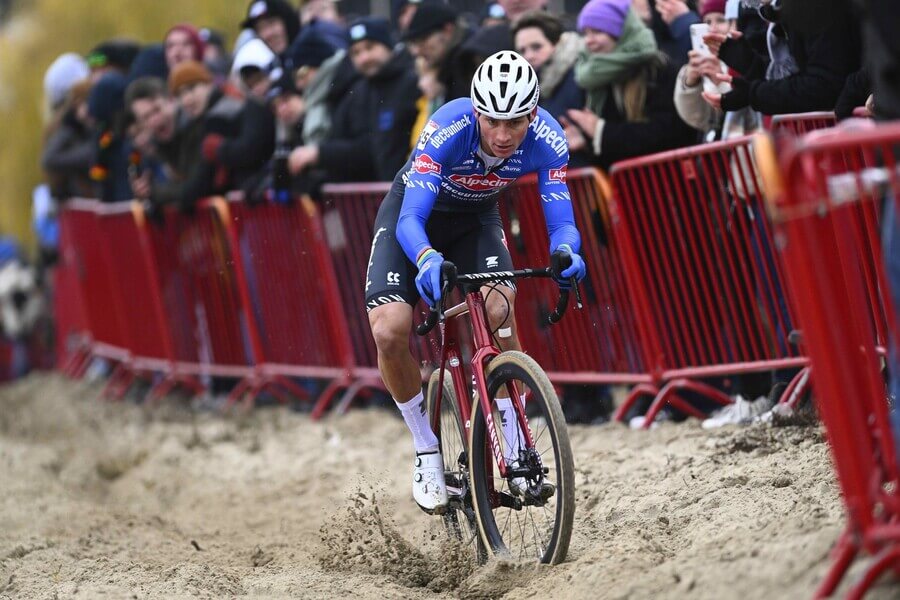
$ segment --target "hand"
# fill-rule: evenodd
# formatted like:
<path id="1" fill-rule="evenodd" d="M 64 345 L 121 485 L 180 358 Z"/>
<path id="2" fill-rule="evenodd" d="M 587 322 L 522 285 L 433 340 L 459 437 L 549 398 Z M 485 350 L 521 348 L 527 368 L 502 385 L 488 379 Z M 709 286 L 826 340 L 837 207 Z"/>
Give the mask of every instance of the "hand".
<path id="1" fill-rule="evenodd" d="M 220 134 L 207 134 L 202 142 L 201 149 L 201 153 L 204 161 L 212 163 L 217 161 L 217 154 L 220 147 L 226 139 Z"/>
<path id="2" fill-rule="evenodd" d="M 656 7 L 664 22 L 669 25 L 679 17 L 690 11 L 686 3 L 682 0 L 656 0 Z"/>
<path id="3" fill-rule="evenodd" d="M 129 173 L 129 180 L 133 194 L 136 199 L 144 200 L 150 197 L 152 189 L 151 175 L 149 171 L 144 171 L 141 175 L 137 176 Z"/>
<path id="4" fill-rule="evenodd" d="M 870 94 L 865 104 L 865 108 L 867 112 L 868 117 L 875 117 L 875 105 L 874 94 Z"/>
<path id="5" fill-rule="evenodd" d="M 703 76 L 709 77 L 711 80 L 716 81 L 716 76 L 721 74 L 721 62 L 718 58 L 704 54 L 696 50 L 692 50 L 688 52 L 689 59 L 684 78 L 684 85 L 687 87 L 695 87 L 699 85 Z"/>
<path id="6" fill-rule="evenodd" d="M 587 142 L 581 130 L 565 117 L 561 116 L 559 118 L 560 125 L 563 125 L 565 135 L 567 140 L 568 148 L 570 152 L 577 152 L 587 148 Z"/>
<path id="7" fill-rule="evenodd" d="M 441 299 L 441 266 L 444 261 L 442 256 L 438 252 L 433 252 L 426 259 L 420 268 L 415 280 L 416 287 L 421 297 L 432 307 L 436 306 Z"/>
<path id="8" fill-rule="evenodd" d="M 726 40 L 731 39 L 737 40 L 741 38 L 743 34 L 739 31 L 733 31 L 726 34 L 715 32 L 711 32 L 703 36 L 703 40 L 713 56 L 718 57 L 722 44 L 724 44 Z"/>
<path id="9" fill-rule="evenodd" d="M 592 139 L 593 137 L 600 119 L 598 116 L 589 110 L 569 109 L 567 113 L 568 118 L 588 136 Z"/>
<path id="10" fill-rule="evenodd" d="M 317 164 L 319 156 L 318 146 L 310 145 L 297 147 L 291 152 L 288 160 L 288 164 L 291 174 L 296 175 L 308 168 Z"/>
<path id="11" fill-rule="evenodd" d="M 560 280 L 556 280 L 561 289 L 569 289 L 570 285 L 570 279 L 574 276 L 577 282 L 583 280 L 586 275 L 586 266 L 582 257 L 578 254 L 572 251 L 571 247 L 567 244 L 562 244 L 555 250 L 566 253 L 571 260 L 571 265 L 560 273 Z"/>
<path id="12" fill-rule="evenodd" d="M 705 91 L 701 93 L 702 98 L 711 106 L 715 109 L 721 111 L 722 109 L 721 102 L 722 98 L 722 94 L 706 92 Z"/>

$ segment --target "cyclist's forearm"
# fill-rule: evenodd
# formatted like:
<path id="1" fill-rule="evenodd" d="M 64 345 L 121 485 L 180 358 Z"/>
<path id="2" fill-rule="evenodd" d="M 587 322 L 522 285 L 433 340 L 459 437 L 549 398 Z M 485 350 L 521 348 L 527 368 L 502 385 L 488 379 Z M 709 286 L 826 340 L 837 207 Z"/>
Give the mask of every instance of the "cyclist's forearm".
<path id="1" fill-rule="evenodd" d="M 418 256 L 424 251 L 431 247 L 424 227 L 426 220 L 414 213 L 402 214 L 398 221 L 396 233 L 397 239 L 406 255 L 412 263 L 416 264 Z"/>
<path id="2" fill-rule="evenodd" d="M 571 203 L 568 199 L 559 199 L 550 201 L 544 200 L 543 205 L 545 219 L 550 241 L 550 251 L 554 250 L 563 244 L 568 244 L 576 253 L 580 251 L 581 241 L 579 232 L 575 225 L 574 215 Z"/>

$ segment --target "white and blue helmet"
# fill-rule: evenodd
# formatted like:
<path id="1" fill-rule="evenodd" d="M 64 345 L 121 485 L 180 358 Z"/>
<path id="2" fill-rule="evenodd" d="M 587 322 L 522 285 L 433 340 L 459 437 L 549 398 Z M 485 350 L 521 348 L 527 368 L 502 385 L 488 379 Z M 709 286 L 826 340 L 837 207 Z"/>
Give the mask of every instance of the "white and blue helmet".
<path id="1" fill-rule="evenodd" d="M 492 118 L 507 120 L 527 115 L 537 106 L 540 92 L 537 75 L 531 65 L 518 53 L 511 51 L 501 51 L 490 56 L 478 67 L 472 80 L 471 89 L 471 100 L 476 111 Z"/>

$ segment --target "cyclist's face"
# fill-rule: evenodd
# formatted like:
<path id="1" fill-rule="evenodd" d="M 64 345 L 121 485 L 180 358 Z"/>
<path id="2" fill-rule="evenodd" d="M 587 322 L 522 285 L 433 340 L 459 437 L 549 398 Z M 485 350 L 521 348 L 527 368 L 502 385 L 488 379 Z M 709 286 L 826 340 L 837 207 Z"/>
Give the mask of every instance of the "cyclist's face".
<path id="1" fill-rule="evenodd" d="M 524 139 L 529 126 L 536 113 L 536 109 L 531 114 L 513 119 L 503 120 L 497 119 L 476 113 L 481 133 L 481 146 L 489 155 L 500 158 L 507 158 L 513 155 Z"/>

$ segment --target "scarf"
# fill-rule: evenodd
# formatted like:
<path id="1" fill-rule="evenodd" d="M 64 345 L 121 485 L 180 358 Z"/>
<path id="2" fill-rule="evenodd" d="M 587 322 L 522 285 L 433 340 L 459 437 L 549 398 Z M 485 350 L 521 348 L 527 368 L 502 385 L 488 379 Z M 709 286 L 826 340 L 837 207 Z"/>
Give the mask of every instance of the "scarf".
<path id="1" fill-rule="evenodd" d="M 581 87 L 587 91 L 587 107 L 597 115 L 601 115 L 609 94 L 611 84 L 624 80 L 639 66 L 654 58 L 657 54 L 658 47 L 652 31 L 644 25 L 631 8 L 626 17 L 621 34 L 613 51 L 605 54 L 591 53 L 587 50 L 582 53 L 575 65 L 575 81 Z"/>

